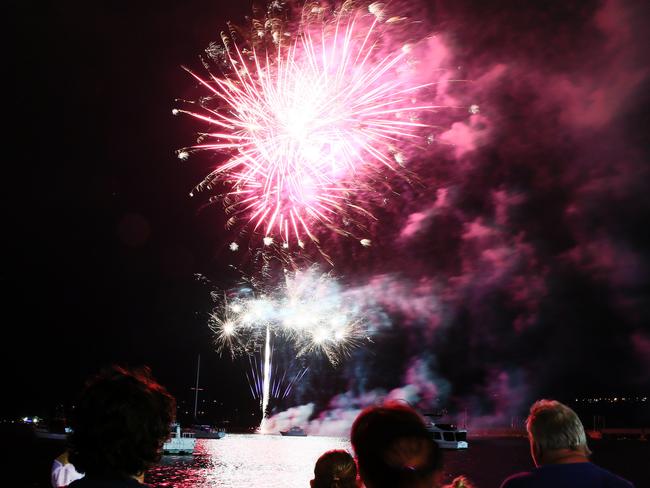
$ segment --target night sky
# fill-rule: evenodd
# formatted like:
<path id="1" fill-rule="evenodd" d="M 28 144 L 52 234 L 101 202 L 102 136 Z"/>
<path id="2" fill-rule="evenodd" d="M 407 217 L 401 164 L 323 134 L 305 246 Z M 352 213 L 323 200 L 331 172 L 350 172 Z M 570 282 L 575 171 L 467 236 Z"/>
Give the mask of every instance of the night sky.
<path id="1" fill-rule="evenodd" d="M 425 409 L 437 405 L 468 408 L 478 416 L 497 418 L 518 414 L 539 396 L 640 395 L 650 394 L 650 197 L 648 172 L 649 82 L 647 9 L 642 2 L 488 2 L 466 0 L 429 2 L 419 15 L 444 46 L 444 65 L 469 81 L 448 94 L 466 105 L 479 104 L 480 115 L 458 114 L 440 132 L 437 144 L 412 162 L 417 183 L 396 179 L 387 202 L 373 210 L 380 220 L 368 223 L 371 248 L 336 236 L 322 239 L 344 284 L 376 297 L 387 318 L 373 342 L 336 369 L 319 360 L 292 400 L 297 405 L 315 402 L 318 410 L 361 406 L 360 398 L 414 385 L 413 403 Z M 3 380 L 2 417 L 52 412 L 57 403 L 70 404 L 86 378 L 107 364 L 150 365 L 156 377 L 180 399 L 191 398 L 197 355 L 201 353 L 204 397 L 224 402 L 223 415 L 254 408 L 243 374 L 243 362 L 216 355 L 206 318 L 213 305 L 208 292 L 234 287 L 242 276 L 230 266 L 254 275 L 254 262 L 245 252 L 231 253 L 227 245 L 238 236 L 225 229 L 223 207 L 187 195 L 214 163 L 207 154 L 180 161 L 174 151 L 193 142 L 201 126 L 191 119 L 171 116 L 177 98 L 195 99 L 202 94 L 181 66 L 202 69 L 199 57 L 229 19 L 244 25 L 251 5 L 217 1 L 10 1 L 9 69 L 5 62 L 5 125 L 2 252 Z"/>

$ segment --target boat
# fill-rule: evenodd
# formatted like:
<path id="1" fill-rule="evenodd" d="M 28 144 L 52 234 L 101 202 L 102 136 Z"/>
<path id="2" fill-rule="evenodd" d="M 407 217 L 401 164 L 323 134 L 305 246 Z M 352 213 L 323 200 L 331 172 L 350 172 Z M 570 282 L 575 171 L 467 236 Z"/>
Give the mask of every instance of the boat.
<path id="1" fill-rule="evenodd" d="M 198 393 L 204 389 L 200 387 L 199 381 L 200 375 L 200 353 L 197 359 L 197 366 L 195 387 L 193 388 L 194 392 L 194 422 L 197 422 L 189 428 L 184 430 L 184 432 L 193 434 L 194 437 L 198 439 L 222 439 L 226 434 L 225 428 L 214 428 L 210 425 L 198 423 L 198 413 L 199 415 L 198 406 Z"/>
<path id="2" fill-rule="evenodd" d="M 427 427 L 427 429 L 432 435 L 433 439 L 440 448 L 447 449 L 468 449 L 467 434 L 467 430 L 461 429 L 457 429 L 455 425 L 451 424 L 445 424 L 441 423 L 437 424 L 432 421 Z"/>
<path id="3" fill-rule="evenodd" d="M 294 426 L 292 427 L 286 431 L 280 431 L 281 436 L 295 436 L 302 437 L 307 436 L 307 433 L 300 427 L 298 426 Z"/>
<path id="4" fill-rule="evenodd" d="M 53 432 L 47 429 L 43 428 L 35 428 L 34 431 L 35 436 L 40 439 L 56 440 L 65 441 L 67 438 L 67 432 Z"/>
<path id="5" fill-rule="evenodd" d="M 169 439 L 164 444 L 162 449 L 164 454 L 193 454 L 196 442 L 196 439 L 193 433 L 189 432 L 181 432 L 181 429 L 179 425 L 175 425 L 175 430 Z"/>
<path id="6" fill-rule="evenodd" d="M 214 428 L 209 425 L 194 425 L 189 429 L 187 429 L 183 432 L 189 432 L 193 433 L 195 438 L 200 439 L 221 439 L 225 437 L 226 433 L 225 428 Z"/>

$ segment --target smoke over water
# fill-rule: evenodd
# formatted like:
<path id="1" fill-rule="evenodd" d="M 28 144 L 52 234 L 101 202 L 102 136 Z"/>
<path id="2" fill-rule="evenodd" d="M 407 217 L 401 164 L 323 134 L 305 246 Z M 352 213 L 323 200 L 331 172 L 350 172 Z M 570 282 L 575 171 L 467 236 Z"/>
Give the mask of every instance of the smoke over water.
<path id="1" fill-rule="evenodd" d="M 384 198 L 375 203 L 362 235 L 320 231 L 317 241 L 344 285 L 346 298 L 366 309 L 371 344 L 354 350 L 337 368 L 325 363 L 312 366 L 287 403 L 275 405 L 265 427 L 272 432 L 300 424 L 312 433 L 344 435 L 361 408 L 388 399 L 405 400 L 424 412 L 443 407 L 457 415 L 466 411 L 471 426 L 507 425 L 514 416 L 522 416 L 532 400 L 546 395 L 565 400 L 591 394 L 638 392 L 647 384 L 650 349 L 648 222 L 650 218 L 647 124 L 649 66 L 644 58 L 650 41 L 644 21 L 648 7 L 625 1 L 530 3 L 461 1 L 435 3 L 419 24 L 431 24 L 430 34 L 413 47 L 420 81 L 449 80 L 437 90 L 435 104 L 462 109 L 433 131 L 426 147 L 396 157 L 411 177 L 391 180 Z"/>

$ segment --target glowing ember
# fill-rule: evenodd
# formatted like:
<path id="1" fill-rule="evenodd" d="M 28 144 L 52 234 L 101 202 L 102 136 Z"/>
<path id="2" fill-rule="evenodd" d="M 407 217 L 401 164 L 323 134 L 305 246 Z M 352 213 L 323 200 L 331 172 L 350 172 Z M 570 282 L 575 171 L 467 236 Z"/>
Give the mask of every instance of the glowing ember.
<path id="1" fill-rule="evenodd" d="M 331 22 L 323 21 L 323 16 L 305 16 L 293 35 L 281 26 L 270 30 L 272 42 L 251 41 L 252 48 L 246 48 L 226 37 L 223 46 L 211 46 L 212 51 L 222 54 L 229 75 L 204 79 L 193 73 L 194 77 L 211 95 L 203 105 L 204 113 L 174 109 L 174 113 L 184 112 L 210 125 L 211 131 L 203 135 L 198 145 L 178 151 L 183 160 L 195 149 L 228 153 L 229 159 L 207 176 L 197 189 L 213 188 L 218 181 L 229 189 L 222 197 L 235 219 L 242 217 L 263 234 L 264 246 L 273 243 L 273 236 L 282 240 L 284 249 L 293 241 L 303 248 L 305 236 L 316 241 L 312 226 L 316 221 L 335 227 L 342 214 L 369 214 L 367 210 L 350 200 L 350 195 L 366 184 L 383 168 L 397 170 L 407 159 L 393 148 L 405 142 L 417 142 L 421 128 L 427 125 L 417 120 L 420 113 L 436 106 L 416 101 L 422 86 L 410 82 L 405 68 L 411 45 L 387 46 L 382 37 L 383 26 L 401 22 L 404 18 L 384 20 L 383 4 L 376 2 L 369 7 L 370 14 L 336 13 Z M 263 38 L 268 33 L 261 28 L 251 38 Z"/>
<path id="2" fill-rule="evenodd" d="M 226 321 L 223 325 L 223 330 L 224 334 L 228 335 L 232 335 L 234 333 L 235 329 L 235 325 L 234 323 L 230 321 Z"/>

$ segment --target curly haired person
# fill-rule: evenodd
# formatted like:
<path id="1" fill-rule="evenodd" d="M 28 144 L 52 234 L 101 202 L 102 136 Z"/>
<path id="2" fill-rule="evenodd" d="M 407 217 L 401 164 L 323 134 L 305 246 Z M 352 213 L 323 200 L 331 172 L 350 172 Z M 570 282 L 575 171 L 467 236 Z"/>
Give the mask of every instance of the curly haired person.
<path id="1" fill-rule="evenodd" d="M 88 382 L 79 400 L 73 419 L 73 433 L 70 439 L 70 460 L 85 477 L 70 484 L 70 488 L 143 488 L 144 471 L 160 459 L 162 446 L 169 435 L 170 425 L 174 418 L 175 401 L 165 388 L 156 382 L 148 369 L 131 370 L 115 366 L 104 371 Z"/>

